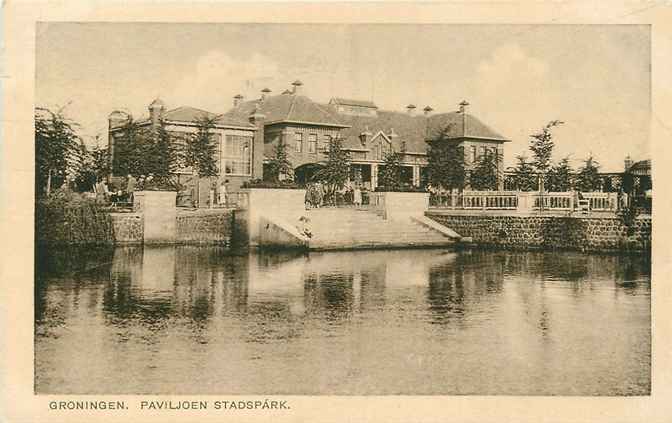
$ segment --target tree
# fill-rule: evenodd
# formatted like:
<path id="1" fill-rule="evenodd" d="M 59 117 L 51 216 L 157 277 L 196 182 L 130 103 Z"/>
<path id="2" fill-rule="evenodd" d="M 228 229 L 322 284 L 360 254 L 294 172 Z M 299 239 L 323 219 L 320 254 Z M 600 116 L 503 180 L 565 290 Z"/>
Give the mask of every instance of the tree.
<path id="1" fill-rule="evenodd" d="M 599 163 L 590 155 L 584 162 L 576 177 L 576 189 L 582 192 L 588 192 L 599 191 L 601 188 L 601 178 L 599 175 Z"/>
<path id="2" fill-rule="evenodd" d="M 532 158 L 532 164 L 536 170 L 542 174 L 545 174 L 551 166 L 551 162 L 554 145 L 552 137 L 551 129 L 556 126 L 563 124 L 563 122 L 558 120 L 553 120 L 546 125 L 539 133 L 533 134 L 532 133 L 529 148 L 533 155 Z"/>
<path id="3" fill-rule="evenodd" d="M 314 178 L 324 183 L 326 188 L 326 194 L 332 198 L 336 190 L 342 189 L 349 178 L 350 164 L 351 157 L 348 152 L 342 148 L 342 139 L 335 137 L 330 140 L 326 154 L 327 160 L 325 164 L 316 174 Z"/>
<path id="4" fill-rule="evenodd" d="M 90 152 L 91 156 L 91 165 L 92 169 L 96 176 L 97 180 L 101 180 L 111 173 L 110 153 L 108 148 L 104 147 L 99 147 L 97 146 Z"/>
<path id="5" fill-rule="evenodd" d="M 37 195 L 49 195 L 54 186 L 60 186 L 66 178 L 66 173 L 72 161 L 80 152 L 81 141 L 75 130 L 77 124 L 64 116 L 62 108 L 54 112 L 46 108 L 37 107 L 35 111 L 35 165 L 36 189 Z"/>
<path id="6" fill-rule="evenodd" d="M 161 160 L 160 165 L 163 170 L 167 166 L 173 171 L 180 166 L 190 167 L 195 175 L 197 198 L 200 199 L 200 181 L 201 177 L 211 177 L 218 174 L 218 168 L 216 158 L 218 147 L 215 141 L 215 118 L 204 116 L 196 120 L 197 129 L 195 133 L 189 134 L 183 139 L 184 143 L 180 144 L 171 139 L 169 134 L 162 125 L 158 129 L 157 145 L 158 149 L 168 152 L 169 157 L 171 150 L 174 155 L 174 161 L 172 167 L 168 156 Z M 171 149 L 170 145 L 182 145 L 182 149 L 178 148 Z"/>
<path id="7" fill-rule="evenodd" d="M 148 150 L 143 142 L 145 138 L 141 126 L 129 115 L 127 121 L 116 131 L 115 138 L 115 152 L 112 165 L 114 173 L 120 175 L 124 175 L 131 174 L 137 176 L 142 174 L 146 174 L 144 166 L 145 162 L 144 157 Z"/>
<path id="8" fill-rule="evenodd" d="M 437 137 L 429 141 L 428 158 L 428 163 L 427 170 L 429 183 L 433 186 L 451 190 L 456 189 L 463 190 L 466 178 L 464 148 L 463 147 L 448 139 L 448 127 Z"/>
<path id="9" fill-rule="evenodd" d="M 538 189 L 537 183 L 537 176 L 531 163 L 525 155 L 516 155 L 517 162 L 516 166 L 512 169 L 513 173 L 513 183 L 518 191 L 532 191 Z"/>
<path id="10" fill-rule="evenodd" d="M 402 177 L 402 161 L 405 154 L 405 144 L 402 143 L 401 150 L 398 152 L 391 149 L 386 153 L 384 159 L 383 170 L 379 184 L 384 189 L 392 191 L 398 191 L 403 186 Z"/>
<path id="11" fill-rule="evenodd" d="M 545 186 L 547 191 L 556 192 L 564 192 L 569 191 L 572 187 L 572 175 L 573 171 L 569 162 L 569 158 L 565 157 L 556 164 L 553 165 L 549 170 L 546 176 Z"/>
<path id="12" fill-rule="evenodd" d="M 267 174 L 264 174 L 264 178 L 272 182 L 279 182 L 282 178 L 289 177 L 293 177 L 293 167 L 291 162 L 290 162 L 287 150 L 287 145 L 281 141 L 274 147 L 274 155 L 270 159 L 267 168 Z"/>
<path id="13" fill-rule="evenodd" d="M 499 164 L 501 160 L 500 156 L 495 152 L 493 153 L 486 153 L 479 158 L 470 176 L 470 185 L 473 190 L 497 190 L 498 186 L 498 182 Z"/>
<path id="14" fill-rule="evenodd" d="M 145 174 L 153 174 L 157 183 L 170 185 L 169 181 L 177 167 L 179 151 L 178 147 L 170 133 L 166 129 L 162 121 L 157 127 L 147 130 L 141 132 L 141 136 L 145 150 L 143 157 L 144 168 Z M 199 153 L 203 156 L 196 166 L 201 174 L 210 176 L 210 171 L 208 166 L 214 161 L 214 152 L 211 154 L 210 161 L 203 163 L 209 150 Z M 197 149 L 203 143 L 207 142 L 213 145 L 212 136 L 209 132 L 201 135 L 201 123 L 197 121 L 199 128 L 195 138 L 204 137 L 205 139 L 196 141 Z M 203 171 L 207 168 L 207 172 Z"/>
<path id="15" fill-rule="evenodd" d="M 554 143 L 552 137 L 551 129 L 556 126 L 563 124 L 563 122 L 558 120 L 552 120 L 539 133 L 533 134 L 532 133 L 529 148 L 532 153 L 532 164 L 539 175 L 542 182 L 545 181 L 546 175 L 552 164 L 551 160 L 554 147 Z"/>

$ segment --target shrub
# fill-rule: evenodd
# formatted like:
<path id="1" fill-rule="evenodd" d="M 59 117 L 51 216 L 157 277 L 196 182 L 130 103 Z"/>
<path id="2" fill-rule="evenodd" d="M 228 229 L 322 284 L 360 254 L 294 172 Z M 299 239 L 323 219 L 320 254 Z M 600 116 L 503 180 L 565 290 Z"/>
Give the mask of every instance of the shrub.
<path id="1" fill-rule="evenodd" d="M 35 239 L 38 244 L 78 244 L 101 243 L 113 243 L 113 236 L 111 219 L 108 213 L 92 199 L 88 199 L 76 193 L 61 191 L 42 199 L 37 199 L 35 213 Z"/>

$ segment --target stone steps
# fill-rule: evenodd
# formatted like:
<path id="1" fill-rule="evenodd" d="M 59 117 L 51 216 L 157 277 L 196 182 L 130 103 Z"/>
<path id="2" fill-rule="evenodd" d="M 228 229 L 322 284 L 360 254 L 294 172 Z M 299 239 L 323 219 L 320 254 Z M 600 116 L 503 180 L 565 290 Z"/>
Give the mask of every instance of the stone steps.
<path id="1" fill-rule="evenodd" d="M 373 211 L 349 209 L 312 209 L 305 214 L 310 218 L 310 227 L 313 235 L 309 243 L 309 248 L 314 249 L 402 248 L 413 247 L 429 247 L 454 245 L 454 240 L 438 231 L 413 221 L 409 217 L 408 221 L 391 221 L 385 220 Z"/>

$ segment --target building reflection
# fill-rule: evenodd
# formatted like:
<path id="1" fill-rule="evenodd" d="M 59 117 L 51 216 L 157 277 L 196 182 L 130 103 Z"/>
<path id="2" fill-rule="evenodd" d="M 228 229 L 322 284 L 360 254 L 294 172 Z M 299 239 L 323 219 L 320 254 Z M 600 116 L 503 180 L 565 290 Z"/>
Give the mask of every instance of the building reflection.
<path id="1" fill-rule="evenodd" d="M 483 304 L 493 300 L 486 297 L 500 294 L 503 288 L 504 274 L 504 262 L 503 257 L 479 251 L 461 253 L 453 262 L 441 263 L 431 267 L 429 273 L 427 300 L 433 323 L 446 324 L 453 321 L 463 322 L 466 315 L 471 312 L 478 313 L 482 312 Z"/>
<path id="2" fill-rule="evenodd" d="M 549 289 L 569 289 L 577 299 L 597 287 L 603 289 L 605 283 L 615 285 L 614 295 L 632 295 L 649 290 L 650 263 L 643 258 L 564 253 L 471 251 L 449 252 L 439 250 L 415 251 L 367 251 L 300 254 L 294 253 L 236 253 L 223 248 L 183 246 L 157 247 L 117 247 L 106 260 L 91 266 L 92 271 L 39 273 L 35 285 L 35 320 L 44 326 L 64 324 L 65 316 L 74 312 L 95 314 L 118 328 L 121 341 L 129 336 L 127 328 L 136 324 L 150 332 L 149 341 L 172 325 L 185 325 L 194 339 L 203 344 L 232 327 L 240 328 L 242 337 L 250 343 L 274 342 L 305 336 L 315 321 L 326 321 L 335 330 L 361 318 L 384 318 L 385 313 L 402 314 L 409 310 L 426 310 L 425 314 L 411 317 L 434 324 L 460 326 L 495 314 L 500 303 L 512 313 L 518 313 L 544 336 L 552 333 L 557 306 L 547 301 Z"/>

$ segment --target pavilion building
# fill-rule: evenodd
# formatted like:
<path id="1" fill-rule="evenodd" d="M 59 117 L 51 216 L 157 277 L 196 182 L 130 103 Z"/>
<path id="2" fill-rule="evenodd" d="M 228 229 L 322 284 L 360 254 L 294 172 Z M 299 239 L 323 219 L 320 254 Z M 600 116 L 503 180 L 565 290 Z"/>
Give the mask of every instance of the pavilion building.
<path id="1" fill-rule="evenodd" d="M 326 104 L 316 102 L 302 93 L 303 84 L 299 80 L 292 82 L 292 87 L 278 95 L 271 95 L 271 89 L 263 89 L 258 99 L 246 100 L 240 95 L 235 96 L 230 111 L 220 114 L 185 106 L 167 110 L 159 99 L 149 104 L 149 117 L 135 122 L 141 126 L 164 125 L 169 132 L 179 135 L 196 132 L 198 119 L 204 117 L 215 118 L 214 134 L 217 145 L 218 179 L 228 179 L 232 190 L 237 190 L 244 181 L 264 178 L 264 168 L 273 156 L 276 144 L 283 143 L 288 146 L 289 159 L 294 169 L 297 182 L 306 183 L 326 161 L 326 152 L 332 139 L 338 137 L 351 157 L 351 178 L 355 178 L 370 190 L 377 187 L 385 156 L 390 151 L 405 151 L 402 157 L 402 175 L 406 182 L 415 186 L 423 185 L 426 177 L 428 142 L 443 133 L 442 142 L 453 142 L 463 146 L 468 170 L 483 154 L 496 154 L 503 159 L 505 143 L 510 141 L 469 113 L 467 101 L 460 103 L 459 111 L 436 113 L 428 106 L 416 113 L 416 106 L 409 104 L 404 111 L 380 110 L 374 102 L 339 98 L 333 98 Z M 115 152 L 121 139 L 123 125 L 129 118 L 126 114 L 116 111 L 109 116 L 109 146 L 112 158 L 114 176 L 122 176 L 115 167 Z M 189 182 L 190 169 L 184 169 L 179 172 L 185 175 L 183 182 Z M 503 173 L 501 168 L 503 160 L 499 161 L 499 175 Z"/>

